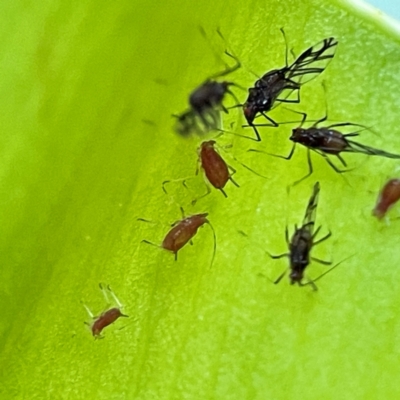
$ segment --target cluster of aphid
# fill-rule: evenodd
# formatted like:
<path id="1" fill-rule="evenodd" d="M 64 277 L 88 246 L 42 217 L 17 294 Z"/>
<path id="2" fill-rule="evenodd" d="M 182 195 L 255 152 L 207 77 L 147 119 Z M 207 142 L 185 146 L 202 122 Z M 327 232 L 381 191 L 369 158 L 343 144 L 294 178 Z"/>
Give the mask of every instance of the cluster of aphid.
<path id="1" fill-rule="evenodd" d="M 281 103 L 299 103 L 301 86 L 324 71 L 330 61 L 334 56 L 338 42 L 331 36 L 304 51 L 290 66 L 287 62 L 287 44 L 286 48 L 286 66 L 266 73 L 248 89 L 248 97 L 244 103 L 235 105 L 242 107 L 247 124 L 243 126 L 253 128 L 255 136 L 252 140 L 259 142 L 261 137 L 257 128 L 261 126 L 279 127 L 279 124 L 266 114 Z M 241 66 L 239 60 L 226 50 L 227 55 L 235 60 L 235 65 L 210 77 L 192 92 L 189 97 L 189 109 L 176 116 L 176 132 L 183 136 L 188 136 L 194 133 L 202 135 L 214 130 L 221 133 L 221 111 L 228 112 L 223 102 L 228 93 L 239 103 L 234 93 L 229 89 L 233 86 L 240 87 L 237 83 L 225 81 L 220 82 L 216 79 L 234 72 Z M 326 115 L 308 128 L 302 128 L 307 116 L 303 112 L 300 126 L 294 129 L 290 138 L 294 143 L 291 151 L 288 156 L 277 156 L 288 160 L 292 157 L 297 143 L 306 147 L 309 172 L 294 185 L 311 175 L 313 171 L 310 155 L 311 150 L 321 155 L 334 170 L 339 173 L 346 172 L 335 165 L 328 156 L 336 156 L 344 167 L 348 166 L 340 153 L 346 152 L 359 153 L 400 159 L 400 155 L 390 153 L 355 142 L 350 138 L 358 136 L 357 132 L 344 134 L 334 128 L 349 126 L 363 126 L 350 123 L 338 123 L 322 127 L 318 125 L 328 119 Z M 301 227 L 296 227 L 291 239 L 286 227 L 286 241 L 288 245 L 288 253 L 277 255 L 268 254 L 273 258 L 289 257 L 290 283 L 302 286 L 309 285 L 317 291 L 315 282 L 339 265 L 343 260 L 332 267 L 315 279 L 305 278 L 305 270 L 312 260 L 328 266 L 332 263 L 311 256 L 311 248 L 331 237 L 331 232 L 316 241 L 321 226 L 315 229 L 316 213 L 320 188 L 320 183 L 316 182 L 307 206 Z M 160 245 L 144 240 L 143 242 L 160 247 L 173 253 L 176 260 L 178 251 L 192 240 L 200 227 L 207 223 L 212 228 L 214 239 L 213 261 L 215 255 L 216 239 L 214 230 L 208 219 L 208 213 L 185 216 L 182 208 L 183 218 L 173 224 Z M 232 177 L 235 170 L 228 165 L 215 148 L 216 140 L 208 140 L 201 143 L 199 150 L 199 160 L 207 181 L 226 196 L 224 188 L 229 180 L 236 184 Z M 382 190 L 372 214 L 380 218 L 384 217 L 389 208 L 400 199 L 400 179 L 391 179 Z M 102 287 L 103 292 L 108 289 L 118 306 L 110 309 L 95 318 L 88 310 L 94 321 L 91 326 L 93 335 L 99 338 L 102 330 L 124 314 L 120 311 L 121 305 L 110 289 Z M 266 118 L 267 122 L 260 124 L 254 123 L 259 116 Z M 273 283 L 278 284 L 287 271 L 285 271 Z M 264 152 L 257 149 L 248 149 L 254 152 Z M 165 181 L 162 186 L 165 192 L 165 185 L 171 181 Z M 207 192 L 203 197 L 211 191 L 207 185 Z"/>

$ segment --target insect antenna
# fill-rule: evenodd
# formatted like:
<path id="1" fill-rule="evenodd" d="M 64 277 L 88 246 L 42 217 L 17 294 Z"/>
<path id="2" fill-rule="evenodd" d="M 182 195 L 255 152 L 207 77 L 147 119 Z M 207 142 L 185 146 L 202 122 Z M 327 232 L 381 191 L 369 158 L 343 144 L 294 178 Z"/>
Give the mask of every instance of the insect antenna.
<path id="1" fill-rule="evenodd" d="M 336 264 L 334 266 L 323 273 L 316 278 L 302 285 L 304 286 L 310 284 L 315 286 L 315 282 L 319 280 L 324 276 L 333 270 L 341 264 L 351 258 L 355 256 L 357 254 L 354 254 L 347 257 Z"/>
<path id="2" fill-rule="evenodd" d="M 225 62 L 223 61 L 221 57 L 210 44 L 210 41 L 203 27 L 198 26 L 200 33 L 207 42 L 214 56 L 218 61 L 222 61 L 225 66 L 225 70 L 219 72 L 209 76 L 207 80 L 213 80 L 217 78 L 222 77 L 234 72 L 241 67 L 241 63 L 237 56 L 233 54 L 234 53 L 227 50 L 223 51 L 228 57 L 232 58 L 235 62 L 234 66 L 230 66 Z M 218 35 L 226 44 L 227 42 L 221 31 L 219 27 L 216 30 Z"/>
<path id="3" fill-rule="evenodd" d="M 212 257 L 210 265 L 210 269 L 212 268 L 216 253 L 216 235 L 215 230 L 212 224 L 208 221 L 208 225 L 209 225 L 212 231 L 213 235 L 213 242 L 214 240 L 213 246 L 213 250 Z"/>
<path id="4" fill-rule="evenodd" d="M 285 32 L 284 31 L 283 27 L 281 27 L 280 30 L 283 36 L 285 44 L 285 68 L 289 67 L 288 66 L 288 44 Z"/>

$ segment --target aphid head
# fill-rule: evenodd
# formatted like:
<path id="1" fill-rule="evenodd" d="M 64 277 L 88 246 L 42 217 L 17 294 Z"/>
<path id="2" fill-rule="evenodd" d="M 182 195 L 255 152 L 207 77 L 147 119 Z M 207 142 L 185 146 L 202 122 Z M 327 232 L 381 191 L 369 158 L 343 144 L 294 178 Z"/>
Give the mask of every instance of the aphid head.
<path id="1" fill-rule="evenodd" d="M 249 125 L 252 125 L 253 122 L 256 114 L 255 108 L 250 104 L 246 102 L 243 106 L 243 109 L 244 115 Z"/>
<path id="2" fill-rule="evenodd" d="M 208 149 L 213 148 L 216 143 L 216 141 L 214 140 L 208 140 L 210 141 L 205 141 L 201 143 L 201 148 L 204 149 Z"/>
<path id="3" fill-rule="evenodd" d="M 308 137 L 306 129 L 304 129 L 300 127 L 299 127 L 292 130 L 292 134 L 290 138 L 293 142 L 297 142 L 301 143 Z"/>

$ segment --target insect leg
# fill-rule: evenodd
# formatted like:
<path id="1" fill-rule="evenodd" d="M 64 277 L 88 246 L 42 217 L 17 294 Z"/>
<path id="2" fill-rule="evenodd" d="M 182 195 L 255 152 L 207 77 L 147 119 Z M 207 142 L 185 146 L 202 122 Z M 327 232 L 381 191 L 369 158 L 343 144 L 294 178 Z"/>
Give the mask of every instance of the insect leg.
<path id="1" fill-rule="evenodd" d="M 224 62 L 226 68 L 222 71 L 212 75 L 207 79 L 215 79 L 229 74 L 235 71 L 241 67 L 241 64 L 238 58 L 226 50 L 225 51 L 224 53 L 235 61 L 235 64 L 231 67 L 226 63 Z M 199 30 L 201 35 L 208 41 L 208 39 L 205 31 L 203 27 L 199 26 Z M 217 33 L 226 44 L 226 40 L 221 32 L 219 28 L 218 27 L 217 32 Z M 216 54 L 215 50 L 212 49 L 213 52 L 215 57 L 221 61 L 222 61 L 221 57 L 220 56 Z"/>
<path id="2" fill-rule="evenodd" d="M 245 168 L 256 175 L 261 177 L 265 179 L 269 179 L 269 178 L 263 175 L 262 175 L 236 158 L 235 156 L 231 155 L 229 156 L 232 158 L 243 167 Z M 231 178 L 233 177 L 228 178 L 238 187 L 241 187 Z M 236 170 L 235 170 L 230 166 L 228 164 L 228 168 L 232 169 L 234 172 L 232 173 L 236 173 Z"/>
<path id="3" fill-rule="evenodd" d="M 346 162 L 340 154 L 336 154 L 337 157 L 341 162 L 343 166 L 347 167 L 347 163 Z"/>
<path id="4" fill-rule="evenodd" d="M 292 157 L 294 153 L 295 149 L 296 143 L 294 143 L 290 152 L 288 156 L 286 156 L 278 155 L 266 152 L 261 150 L 255 149 L 249 149 L 246 151 L 251 152 L 263 153 L 265 154 L 280 158 L 287 160 L 290 160 Z"/>
<path id="5" fill-rule="evenodd" d="M 277 284 L 278 284 L 285 275 L 286 274 L 288 269 L 287 269 L 272 283 Z"/>
<path id="6" fill-rule="evenodd" d="M 329 231 L 327 235 L 326 235 L 322 238 L 317 241 L 313 242 L 313 246 L 317 245 L 321 243 L 327 239 L 333 234 Z M 316 237 L 317 234 L 321 227 L 319 227 L 316 231 L 313 236 L 313 238 Z"/>
<path id="7" fill-rule="evenodd" d="M 113 299 L 115 303 L 118 307 L 119 309 L 123 308 L 123 305 L 115 294 L 112 290 L 108 284 L 107 288 L 108 292 L 111 296 Z M 129 317 L 127 315 L 121 314 L 121 316 L 125 317 Z"/>
<path id="8" fill-rule="evenodd" d="M 278 255 L 273 255 L 267 251 L 265 252 L 273 259 L 279 259 L 284 257 L 288 257 L 289 255 L 289 253 L 285 253 Z"/>
<path id="9" fill-rule="evenodd" d="M 231 172 L 229 178 L 233 184 L 237 187 L 240 187 L 240 185 L 234 180 L 232 176 L 237 172 L 236 169 L 235 169 L 229 165 L 227 165 L 228 168 Z"/>
<path id="10" fill-rule="evenodd" d="M 349 122 L 344 122 L 342 123 L 338 123 L 330 125 L 325 128 L 329 129 L 335 127 L 351 126 L 355 126 L 360 127 L 367 129 L 367 127 L 363 125 L 359 124 L 357 124 Z M 351 135 L 353 134 L 348 134 Z M 346 134 L 345 136 L 347 136 Z"/>
<path id="11" fill-rule="evenodd" d="M 331 265 L 332 263 L 332 261 L 327 261 L 323 260 L 313 257 L 311 257 L 312 260 L 321 264 L 326 265 Z"/>
<path id="12" fill-rule="evenodd" d="M 110 300 L 108 296 L 108 293 L 111 291 L 109 287 L 102 283 L 99 283 L 99 287 L 102 293 L 104 298 L 107 305 L 106 308 L 110 306 L 111 304 Z"/>
<path id="13" fill-rule="evenodd" d="M 326 154 L 322 153 L 320 153 L 324 158 L 326 161 L 331 167 L 335 172 L 340 173 L 344 173 L 349 171 L 347 170 L 342 170 L 340 169 L 334 164 L 333 163 Z M 344 162 L 344 160 L 340 158 L 342 162 Z"/>
<path id="14" fill-rule="evenodd" d="M 307 159 L 309 170 L 308 174 L 307 174 L 302 178 L 299 180 L 294 182 L 292 186 L 294 186 L 298 184 L 307 178 L 313 173 L 313 168 L 310 153 L 310 149 L 307 148 Z"/>
<path id="15" fill-rule="evenodd" d="M 354 256 L 355 255 L 352 255 L 342 260 L 336 264 L 331 268 L 326 271 L 320 275 L 312 281 L 309 282 L 313 282 L 313 283 L 317 281 L 330 272 L 337 267 L 342 263 L 350 258 Z M 308 284 L 307 282 L 305 285 Z M 314 285 L 315 287 L 315 284 Z"/>
<path id="16" fill-rule="evenodd" d="M 153 246 L 158 248 L 162 248 L 161 246 L 157 244 L 144 239 L 140 241 L 142 242 L 140 243 L 145 243 Z"/>
<path id="17" fill-rule="evenodd" d="M 210 187 L 206 184 L 205 185 L 207 189 L 207 192 L 204 194 L 192 200 L 191 204 L 194 205 L 196 204 L 198 200 L 205 197 L 211 193 L 211 191 Z M 222 193 L 223 193 L 225 197 L 227 197 L 226 193 L 221 189 L 220 189 Z"/>
<path id="18" fill-rule="evenodd" d="M 302 286 L 311 285 L 314 291 L 317 291 L 318 289 L 314 282 L 314 281 L 307 277 L 308 281 L 305 283 L 303 283 L 299 282 L 299 286 Z"/>
<path id="19" fill-rule="evenodd" d="M 162 189 L 166 195 L 167 194 L 168 194 L 166 187 L 166 185 L 170 184 L 171 183 L 176 183 L 181 182 L 184 187 L 188 189 L 186 183 L 187 180 L 192 179 L 195 177 L 193 176 L 188 176 L 190 177 L 176 179 L 163 181 L 162 184 Z"/>
<path id="20" fill-rule="evenodd" d="M 288 227 L 286 224 L 285 231 L 285 239 L 288 246 L 290 245 L 289 236 L 289 232 Z M 297 228 L 296 229 L 297 231 Z"/>
<path id="21" fill-rule="evenodd" d="M 81 303 L 87 312 L 89 316 L 91 319 L 95 319 L 96 318 L 95 316 L 89 308 L 89 307 L 82 302 Z M 85 324 L 90 326 L 90 324 L 86 322 L 85 323 Z"/>

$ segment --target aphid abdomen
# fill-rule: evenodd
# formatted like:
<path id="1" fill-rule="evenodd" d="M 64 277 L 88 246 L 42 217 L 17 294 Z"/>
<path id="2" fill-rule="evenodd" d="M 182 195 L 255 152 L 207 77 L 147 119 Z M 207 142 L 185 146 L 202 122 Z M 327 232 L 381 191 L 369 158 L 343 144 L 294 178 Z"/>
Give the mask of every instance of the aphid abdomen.
<path id="1" fill-rule="evenodd" d="M 303 279 L 304 271 L 309 264 L 310 258 L 310 253 L 313 243 L 312 234 L 309 229 L 309 225 L 303 225 L 302 227 L 296 230 L 291 240 L 290 247 L 290 253 L 289 257 L 290 261 L 290 267 L 291 271 L 289 275 L 290 280 L 292 285 L 296 282 L 301 283 L 302 279 Z"/>
<path id="2" fill-rule="evenodd" d="M 390 179 L 385 185 L 379 195 L 377 203 L 373 211 L 373 215 L 380 219 L 383 218 L 388 211 L 400 198 L 400 179 Z"/>
<path id="3" fill-rule="evenodd" d="M 321 127 L 320 132 L 323 138 L 321 145 L 319 148 L 326 153 L 331 154 L 338 154 L 344 150 L 348 147 L 348 143 L 345 138 L 344 135 L 339 132 L 334 130 L 329 130 Z"/>
<path id="4" fill-rule="evenodd" d="M 114 322 L 120 317 L 125 315 L 121 313 L 120 309 L 118 308 L 112 308 L 105 312 L 97 318 L 93 324 L 92 325 L 92 332 L 93 336 L 100 336 L 103 329 L 108 326 Z"/>
<path id="5" fill-rule="evenodd" d="M 328 154 L 338 154 L 344 150 L 349 146 L 345 138 L 341 133 L 336 131 L 323 128 L 312 127 L 307 129 L 302 128 L 298 128 L 294 129 L 290 138 L 293 141 L 301 144 L 309 148 L 321 151 Z"/>
<path id="6" fill-rule="evenodd" d="M 230 176 L 227 164 L 225 162 L 218 152 L 214 149 L 212 141 L 202 144 L 200 156 L 201 160 L 201 164 L 205 174 L 207 178 L 211 185 L 217 189 L 222 189 L 226 184 Z"/>

